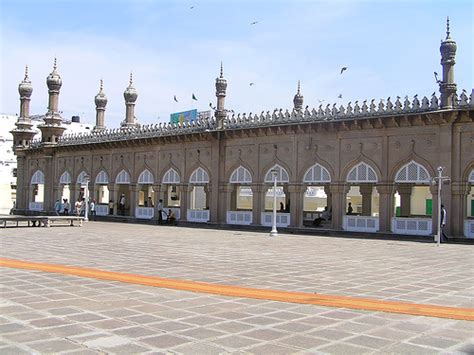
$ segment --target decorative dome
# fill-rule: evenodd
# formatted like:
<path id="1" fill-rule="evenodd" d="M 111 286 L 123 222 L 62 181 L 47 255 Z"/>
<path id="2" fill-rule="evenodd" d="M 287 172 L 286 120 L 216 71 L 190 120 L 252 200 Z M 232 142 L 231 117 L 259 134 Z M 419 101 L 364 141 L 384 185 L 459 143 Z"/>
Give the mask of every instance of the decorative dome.
<path id="1" fill-rule="evenodd" d="M 216 85 L 215 83 L 216 89 L 216 96 L 223 95 L 225 96 L 225 92 L 227 87 L 227 83 L 223 76 L 223 66 L 221 61 L 220 77 L 216 78 Z"/>
<path id="2" fill-rule="evenodd" d="M 454 61 L 455 56 L 457 48 L 457 44 L 456 43 L 450 36 L 449 17 L 447 19 L 447 25 L 446 38 L 445 40 L 441 42 L 440 50 L 442 58 L 442 63 L 445 62 Z"/>
<path id="3" fill-rule="evenodd" d="M 29 79 L 28 74 L 28 66 L 26 66 L 25 71 L 25 76 L 23 80 L 19 85 L 18 90 L 21 97 L 25 97 L 29 98 L 31 96 L 33 89 L 31 82 Z"/>
<path id="4" fill-rule="evenodd" d="M 99 92 L 95 97 L 95 104 L 97 108 L 101 108 L 105 109 L 105 107 L 107 104 L 107 98 L 103 91 L 103 82 L 104 81 L 100 80 L 100 88 Z"/>
<path id="5" fill-rule="evenodd" d="M 62 85 L 62 80 L 58 73 L 57 72 L 57 68 L 56 57 L 54 60 L 53 71 L 48 75 L 47 80 L 47 85 L 49 90 L 54 91 L 59 91 Z"/>
<path id="6" fill-rule="evenodd" d="M 124 97 L 126 102 L 129 103 L 134 103 L 136 100 L 138 96 L 136 89 L 132 86 L 133 81 L 132 74 L 131 72 L 130 74 L 130 78 L 129 85 L 124 92 Z"/>
<path id="7" fill-rule="evenodd" d="M 300 81 L 298 81 L 298 87 L 296 95 L 294 97 L 293 101 L 294 105 L 294 109 L 298 111 L 302 110 L 303 104 L 303 98 L 304 98 L 300 93 Z"/>

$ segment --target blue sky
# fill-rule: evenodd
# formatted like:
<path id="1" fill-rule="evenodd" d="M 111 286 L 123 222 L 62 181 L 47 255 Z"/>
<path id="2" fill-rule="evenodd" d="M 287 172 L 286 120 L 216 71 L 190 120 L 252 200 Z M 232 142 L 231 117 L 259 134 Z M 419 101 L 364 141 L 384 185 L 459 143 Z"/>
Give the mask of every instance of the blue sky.
<path id="1" fill-rule="evenodd" d="M 274 1 L 267 0 L 241 1 L 163 1 L 141 0 L 130 1 L 0 0 L 1 18 L 1 92 L 0 113 L 19 113 L 18 83 L 23 79 L 24 67 L 27 63 L 34 88 L 31 104 L 31 114 L 45 113 L 47 104 L 46 76 L 51 72 L 54 56 L 58 61 L 58 70 L 63 80 L 59 105 L 65 118 L 78 114 L 87 122 L 95 122 L 94 97 L 98 91 L 100 78 L 104 79 L 104 90 L 109 100 L 106 113 L 106 126 L 118 127 L 125 115 L 123 92 L 128 84 L 129 73 L 133 70 L 134 84 L 138 92 L 135 113 L 140 123 L 168 122 L 170 113 L 189 109 L 208 110 L 210 101 L 215 104 L 214 83 L 222 60 L 228 85 L 226 107 L 237 112 L 259 112 L 276 108 L 292 108 L 292 101 L 299 79 L 305 100 L 304 104 L 313 107 L 329 103 L 345 104 L 349 101 L 420 94 L 428 96 L 438 90 L 433 74 L 434 70 L 441 74 L 439 45 L 445 34 L 446 15 L 451 17 L 451 36 L 458 44 L 455 77 L 459 89 L 471 90 L 473 86 L 473 2 L 469 1 Z M 342 66 L 347 66 L 349 70 L 339 75 Z M 193 92 L 199 101 L 190 100 Z M 174 94 L 179 99 L 178 104 L 173 101 Z"/>

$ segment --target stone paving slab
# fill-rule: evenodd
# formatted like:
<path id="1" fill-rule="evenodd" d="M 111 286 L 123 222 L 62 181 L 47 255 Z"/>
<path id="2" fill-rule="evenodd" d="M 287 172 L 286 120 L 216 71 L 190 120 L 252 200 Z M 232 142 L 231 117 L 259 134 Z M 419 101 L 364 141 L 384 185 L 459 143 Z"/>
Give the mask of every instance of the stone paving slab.
<path id="1" fill-rule="evenodd" d="M 235 354 L 362 353 L 424 353 L 428 354 L 466 352 L 474 349 L 474 322 L 342 309 L 259 300 L 208 295 L 26 270 L 0 268 L 0 354 L 43 353 L 87 354 L 120 353 Z M 472 307 L 474 283 L 473 247 L 466 245 L 436 245 L 424 243 L 345 239 L 311 236 L 283 235 L 273 239 L 261 233 L 205 230 L 96 222 L 87 224 L 73 234 L 57 229 L 39 229 L 32 233 L 27 229 L 10 229 L 0 231 L 0 257 L 96 268 L 106 270 L 201 281 L 212 280 L 216 283 L 296 291 L 315 292 L 366 297 L 377 292 L 384 300 L 411 296 L 416 302 L 468 307 Z"/>

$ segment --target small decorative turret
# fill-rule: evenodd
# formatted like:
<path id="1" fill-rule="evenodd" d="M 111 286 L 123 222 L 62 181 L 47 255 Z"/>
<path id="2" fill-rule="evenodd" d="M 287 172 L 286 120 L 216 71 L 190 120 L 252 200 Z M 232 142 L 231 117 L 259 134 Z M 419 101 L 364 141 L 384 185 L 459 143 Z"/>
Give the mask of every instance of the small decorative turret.
<path id="1" fill-rule="evenodd" d="M 443 79 L 439 84 L 441 96 L 441 108 L 449 108 L 454 106 L 454 98 L 456 93 L 457 87 L 454 81 L 454 72 L 455 56 L 457 48 L 456 42 L 450 38 L 450 29 L 449 18 L 448 16 L 447 21 L 446 39 L 441 42 L 440 50 L 441 56 L 441 64 L 443 68 Z"/>
<path id="2" fill-rule="evenodd" d="M 103 91 L 103 81 L 101 78 L 100 83 L 100 88 L 98 93 L 95 97 L 96 113 L 96 124 L 93 130 L 94 131 L 100 131 L 105 129 L 104 120 L 104 112 L 106 108 L 107 102 L 107 98 Z"/>
<path id="3" fill-rule="evenodd" d="M 217 105 L 215 113 L 216 120 L 218 129 L 223 129 L 223 122 L 226 117 L 226 111 L 224 107 L 226 94 L 227 85 L 227 81 L 223 78 L 223 65 L 221 61 L 220 76 L 216 80 L 215 86 L 216 88 Z"/>
<path id="4" fill-rule="evenodd" d="M 294 110 L 297 112 L 301 112 L 303 107 L 303 97 L 300 93 L 300 82 L 298 79 L 298 84 L 297 91 L 296 95 L 295 95 L 293 100 L 294 106 Z"/>
<path id="5" fill-rule="evenodd" d="M 62 85 L 62 81 L 57 71 L 57 61 L 55 57 L 53 66 L 53 70 L 47 77 L 46 81 L 48 88 L 49 99 L 48 110 L 44 118 L 44 124 L 38 126 L 42 134 L 42 141 L 43 145 L 54 145 L 56 144 L 66 128 L 61 126 L 62 119 L 59 112 L 58 107 L 60 89 Z"/>
<path id="6" fill-rule="evenodd" d="M 134 128 L 138 126 L 134 114 L 134 110 L 135 102 L 137 99 L 138 95 L 136 90 L 133 86 L 133 77 L 132 72 L 130 74 L 129 85 L 124 92 L 124 96 L 126 108 L 126 115 L 125 119 L 121 124 L 122 129 Z"/>
<path id="7" fill-rule="evenodd" d="M 28 66 L 26 66 L 25 71 L 25 75 L 23 81 L 19 85 L 18 89 L 20 96 L 20 114 L 16 123 L 15 124 L 16 128 L 9 132 L 14 136 L 13 149 L 14 147 L 15 152 L 21 149 L 28 148 L 31 141 L 36 133 L 36 131 L 32 129 L 33 125 L 29 117 L 29 108 L 30 98 L 33 92 L 33 88 L 28 76 Z"/>

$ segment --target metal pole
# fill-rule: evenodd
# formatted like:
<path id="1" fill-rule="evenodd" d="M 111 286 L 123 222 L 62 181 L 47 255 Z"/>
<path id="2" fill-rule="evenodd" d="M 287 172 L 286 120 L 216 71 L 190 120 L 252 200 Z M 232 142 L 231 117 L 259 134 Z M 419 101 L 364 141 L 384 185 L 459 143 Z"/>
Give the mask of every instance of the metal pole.
<path id="1" fill-rule="evenodd" d="M 440 246 L 441 230 L 441 195 L 442 177 L 443 169 L 440 165 L 437 170 L 438 170 L 438 219 L 437 238 L 437 246 Z"/>
<path id="2" fill-rule="evenodd" d="M 272 171 L 272 175 L 274 184 L 273 185 L 273 208 L 272 225 L 272 229 L 270 233 L 270 236 L 278 236 L 278 232 L 276 226 L 276 201 L 276 197 L 277 177 L 277 171 L 273 170 Z"/>
<path id="3" fill-rule="evenodd" d="M 88 185 L 89 181 L 86 177 L 85 182 L 85 187 L 84 191 L 85 199 L 85 210 L 84 221 L 88 221 L 88 217 L 89 203 L 89 196 Z"/>

